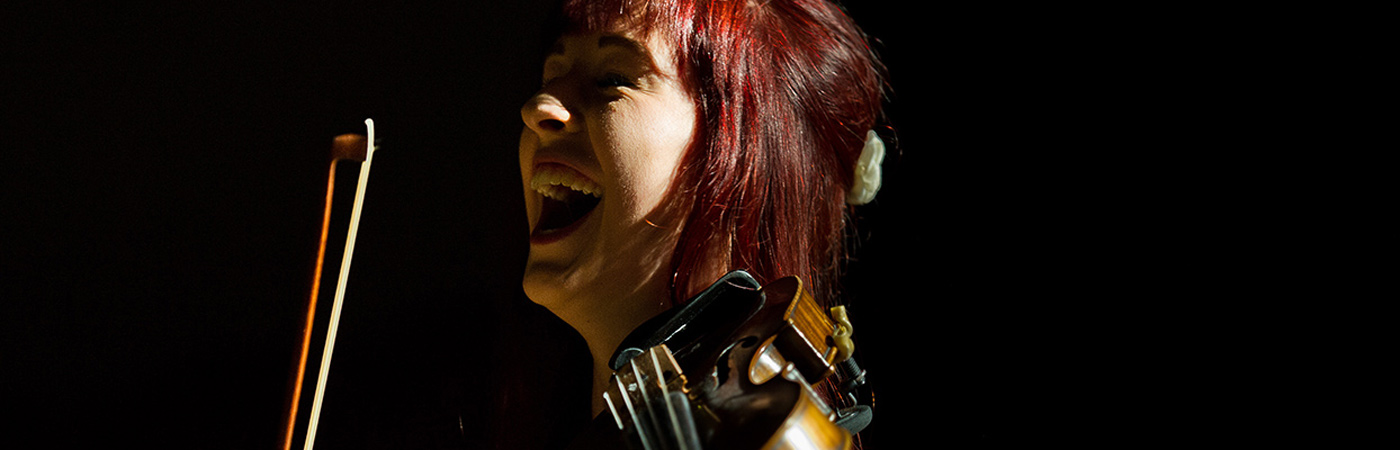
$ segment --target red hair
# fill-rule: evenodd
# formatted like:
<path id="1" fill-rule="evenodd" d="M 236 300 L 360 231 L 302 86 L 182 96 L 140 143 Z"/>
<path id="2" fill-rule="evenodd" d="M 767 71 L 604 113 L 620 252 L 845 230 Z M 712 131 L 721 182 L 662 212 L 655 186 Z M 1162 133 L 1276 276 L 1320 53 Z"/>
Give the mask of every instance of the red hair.
<path id="1" fill-rule="evenodd" d="M 565 0 L 563 12 L 567 32 L 601 32 L 618 28 L 658 34 L 676 44 L 676 67 L 697 104 L 697 134 L 671 187 L 671 206 L 686 218 L 673 259 L 673 299 L 684 299 L 693 294 L 692 275 L 716 258 L 725 259 L 729 269 L 746 269 L 763 284 L 787 275 L 799 275 L 819 300 L 831 305 L 844 250 L 847 215 L 846 194 L 867 132 L 878 124 L 883 96 L 883 71 L 861 31 L 840 7 L 825 0 L 722 1 L 692 0 Z M 696 280 L 702 288 L 712 280 Z"/>

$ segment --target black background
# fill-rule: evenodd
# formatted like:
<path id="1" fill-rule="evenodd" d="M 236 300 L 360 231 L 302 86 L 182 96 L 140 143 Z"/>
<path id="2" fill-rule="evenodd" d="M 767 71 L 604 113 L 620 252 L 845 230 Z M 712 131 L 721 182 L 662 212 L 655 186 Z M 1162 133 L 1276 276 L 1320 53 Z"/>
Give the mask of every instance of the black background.
<path id="1" fill-rule="evenodd" d="M 468 435 L 487 425 L 498 364 L 547 367 L 578 347 L 566 329 L 528 303 L 517 291 L 526 245 L 516 159 L 520 104 L 536 87 L 544 2 L 461 2 L 428 6 L 379 1 L 75 5 L 58 1 L 32 7 L 7 1 L 4 53 L 4 116 L 0 326 L 0 407 L 12 420 L 0 424 L 0 441 L 56 446 L 133 444 L 142 448 L 270 448 L 275 441 L 319 224 L 328 137 L 363 130 L 362 120 L 374 118 L 381 138 L 360 231 L 321 438 L 327 448 L 430 448 L 416 429 L 439 425 L 436 414 L 446 409 L 466 417 Z M 890 116 L 898 136 L 886 161 L 886 187 L 874 204 L 857 209 L 857 245 L 846 285 L 861 359 L 876 386 L 876 420 L 865 437 L 868 448 L 901 448 L 908 438 L 954 448 L 1031 440 L 1076 442 L 1103 437 L 1120 399 L 1081 390 L 1132 375 L 1133 367 L 1087 370 L 1120 350 L 1091 317 L 1103 313 L 1131 323 L 1134 312 L 1100 310 L 1104 278 L 1122 275 L 1123 248 L 1081 240 L 1139 218 L 1083 222 L 1076 152 L 1051 157 L 1045 145 L 1064 133 L 1040 119 L 1072 124 L 1040 97 L 1071 98 L 1053 82 L 1066 65 L 1060 49 L 1036 39 L 1054 27 L 1019 28 L 1036 13 L 912 7 L 902 2 L 850 2 L 851 15 L 869 31 L 891 72 Z M 587 376 L 543 370 L 539 378 Z"/>

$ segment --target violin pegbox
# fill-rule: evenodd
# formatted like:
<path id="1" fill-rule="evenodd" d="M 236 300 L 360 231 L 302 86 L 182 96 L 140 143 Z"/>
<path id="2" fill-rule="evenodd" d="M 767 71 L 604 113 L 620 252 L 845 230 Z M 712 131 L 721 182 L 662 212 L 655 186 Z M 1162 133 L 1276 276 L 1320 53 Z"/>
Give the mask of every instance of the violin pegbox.
<path id="1" fill-rule="evenodd" d="M 764 286 L 761 292 L 767 304 L 785 305 L 776 330 L 770 331 L 749 365 L 749 378 L 752 383 L 761 384 L 780 375 L 783 368 L 790 363 L 794 364 L 804 377 L 807 383 L 816 384 L 834 373 L 834 364 L 850 354 L 841 344 L 849 342 L 849 335 L 842 336 L 843 325 L 836 323 L 830 315 L 824 313 L 798 277 L 785 277 Z"/>

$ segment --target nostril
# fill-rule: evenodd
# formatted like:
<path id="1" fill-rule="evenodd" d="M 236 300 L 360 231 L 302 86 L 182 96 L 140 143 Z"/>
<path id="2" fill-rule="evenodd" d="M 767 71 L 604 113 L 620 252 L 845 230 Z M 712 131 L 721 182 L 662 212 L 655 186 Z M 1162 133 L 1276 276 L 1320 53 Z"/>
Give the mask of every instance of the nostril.
<path id="1" fill-rule="evenodd" d="M 556 119 L 545 119 L 538 122 L 539 127 L 544 130 L 556 132 L 564 130 L 565 126 L 564 122 L 560 120 Z"/>

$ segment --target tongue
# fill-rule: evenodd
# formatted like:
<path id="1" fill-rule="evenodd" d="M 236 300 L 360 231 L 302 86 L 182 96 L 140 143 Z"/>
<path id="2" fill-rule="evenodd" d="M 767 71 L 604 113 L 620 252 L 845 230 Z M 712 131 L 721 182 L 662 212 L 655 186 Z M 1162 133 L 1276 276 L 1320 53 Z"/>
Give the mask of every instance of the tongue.
<path id="1" fill-rule="evenodd" d="M 597 205 L 600 198 L 574 191 L 570 191 L 565 200 L 561 201 L 543 197 L 542 211 L 539 223 L 537 227 L 540 230 L 551 230 L 560 229 L 571 225 L 588 215 Z"/>

